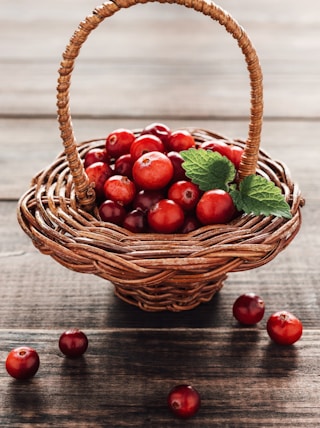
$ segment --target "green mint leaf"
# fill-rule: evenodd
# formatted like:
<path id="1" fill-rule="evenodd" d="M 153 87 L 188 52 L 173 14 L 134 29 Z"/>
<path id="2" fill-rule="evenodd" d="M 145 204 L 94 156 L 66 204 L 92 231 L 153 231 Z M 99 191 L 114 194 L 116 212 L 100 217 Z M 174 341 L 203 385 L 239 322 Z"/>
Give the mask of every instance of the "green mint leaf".
<path id="1" fill-rule="evenodd" d="M 267 216 L 272 215 L 287 218 L 291 218 L 290 208 L 280 190 L 274 183 L 261 176 L 251 175 L 240 181 L 239 190 L 235 189 L 231 189 L 230 193 L 238 210 L 243 211 L 248 214 L 252 213 L 255 215 L 263 215 Z"/>
<path id="2" fill-rule="evenodd" d="M 186 172 L 187 177 L 191 179 L 193 183 L 197 184 L 201 190 L 205 191 L 218 188 L 229 192 L 229 188 L 228 184 L 234 180 L 236 172 L 235 168 L 232 162 L 224 156 L 219 153 L 208 150 L 191 148 L 180 152 L 181 155 L 184 160 L 182 165 Z"/>

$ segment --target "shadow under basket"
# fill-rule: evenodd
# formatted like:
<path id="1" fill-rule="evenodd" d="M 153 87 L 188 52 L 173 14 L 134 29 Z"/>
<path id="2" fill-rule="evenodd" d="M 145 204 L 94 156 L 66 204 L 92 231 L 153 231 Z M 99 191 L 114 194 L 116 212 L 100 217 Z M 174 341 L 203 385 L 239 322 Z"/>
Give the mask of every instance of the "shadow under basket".
<path id="1" fill-rule="evenodd" d="M 66 48 L 59 71 L 58 92 L 58 117 L 64 150 L 53 163 L 34 177 L 31 187 L 20 199 L 17 212 L 19 224 L 35 245 L 42 253 L 49 255 L 62 265 L 74 271 L 96 275 L 113 282 L 117 297 L 146 311 L 178 311 L 189 310 L 204 302 L 208 302 L 221 287 L 228 273 L 260 267 L 271 260 L 290 243 L 299 231 L 301 223 L 301 208 L 304 202 L 298 187 L 291 179 L 289 170 L 283 162 L 276 161 L 260 149 L 260 139 L 262 123 L 262 74 L 257 54 L 244 30 L 233 18 L 217 5 L 203 1 L 191 2 L 177 1 L 169 2 L 184 5 L 204 14 L 219 22 L 237 41 L 244 55 L 249 73 L 251 89 L 251 110 L 248 137 L 246 141 L 230 139 L 208 130 L 187 128 L 198 143 L 216 139 L 241 147 L 245 150 L 239 169 L 240 180 L 254 173 L 267 178 L 280 188 L 291 209 L 292 218 L 256 216 L 249 214 L 241 215 L 228 224 L 205 226 L 187 234 L 132 233 L 121 227 L 100 220 L 95 200 L 95 194 L 84 171 L 83 160 L 88 150 L 97 147 L 104 147 L 105 139 L 95 140 L 77 144 L 74 136 L 69 106 L 69 90 L 74 62 L 89 33 L 105 19 L 119 10 L 139 3 L 139 1 L 121 1 L 114 2 L 109 1 L 98 7 L 79 25 Z"/>

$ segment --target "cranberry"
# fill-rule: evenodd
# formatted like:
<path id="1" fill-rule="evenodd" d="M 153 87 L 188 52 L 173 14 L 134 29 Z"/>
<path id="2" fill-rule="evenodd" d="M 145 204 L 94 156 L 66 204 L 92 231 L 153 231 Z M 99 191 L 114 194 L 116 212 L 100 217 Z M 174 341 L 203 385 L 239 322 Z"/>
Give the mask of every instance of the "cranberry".
<path id="1" fill-rule="evenodd" d="M 184 130 L 178 130 L 173 132 L 172 132 L 168 140 L 167 147 L 168 145 L 168 150 L 173 151 L 179 152 L 196 146 L 195 141 L 193 137 L 188 131 Z"/>
<path id="2" fill-rule="evenodd" d="M 123 227 L 130 231 L 135 233 L 139 233 L 146 232 L 147 230 L 147 225 L 148 227 L 146 215 L 143 211 L 137 209 L 129 212 L 126 216 L 123 222 Z"/>
<path id="3" fill-rule="evenodd" d="M 162 141 L 157 137 L 153 135 L 145 134 L 147 135 L 142 135 L 136 138 L 134 142 L 132 144 L 130 149 L 130 153 L 132 157 L 133 161 L 137 160 L 140 156 L 146 153 L 151 152 L 157 151 L 158 152 L 164 152 L 164 145 Z"/>
<path id="4" fill-rule="evenodd" d="M 39 368 L 40 362 L 39 356 L 36 350 L 27 346 L 23 346 L 14 349 L 10 351 L 7 357 L 6 362 L 6 369 L 9 374 L 13 377 L 17 379 L 28 379 L 34 376 L 37 372 Z"/>
<path id="5" fill-rule="evenodd" d="M 174 201 L 180 205 L 185 211 L 189 211 L 195 208 L 199 200 L 200 196 L 200 191 L 199 187 L 195 184 L 189 181 L 182 181 L 184 180 L 173 183 L 168 190 L 168 198 Z"/>
<path id="6" fill-rule="evenodd" d="M 179 153 L 175 151 L 171 151 L 167 153 L 167 157 L 171 160 L 174 170 L 173 175 L 172 182 L 174 182 L 182 180 L 188 180 L 186 173 L 182 165 L 184 161 L 184 160 L 180 154 L 181 153 Z"/>
<path id="7" fill-rule="evenodd" d="M 151 123 L 142 130 L 141 135 L 148 134 L 154 135 L 159 138 L 160 138 L 162 142 L 166 145 L 167 142 L 171 132 L 169 127 L 166 125 L 162 123 Z"/>
<path id="8" fill-rule="evenodd" d="M 133 160 L 131 154 L 125 154 L 116 159 L 116 160 L 114 164 L 114 170 L 115 174 L 122 175 L 126 176 L 131 179 L 132 178 L 132 174 Z"/>
<path id="9" fill-rule="evenodd" d="M 261 321 L 264 315 L 265 309 L 265 305 L 264 301 L 260 297 L 253 293 L 245 293 L 237 298 L 233 305 L 233 314 L 236 319 L 242 324 L 248 325 L 252 325 L 256 324 Z"/>
<path id="10" fill-rule="evenodd" d="M 110 166 L 107 164 L 103 162 L 97 162 L 88 166 L 85 170 L 86 173 L 90 182 L 94 184 L 94 188 L 98 198 L 100 199 L 100 198 L 104 197 L 104 192 L 103 187 L 105 182 L 108 178 L 112 176 L 113 172 Z"/>
<path id="11" fill-rule="evenodd" d="M 86 351 L 88 347 L 88 341 L 87 337 L 84 332 L 78 329 L 74 328 L 66 331 L 62 333 L 59 339 L 59 347 L 62 353 L 68 357 L 76 358 L 82 356 Z"/>
<path id="12" fill-rule="evenodd" d="M 99 214 L 101 218 L 102 221 L 109 222 L 113 223 L 117 225 L 122 225 L 123 222 L 126 215 L 126 211 L 124 207 L 117 202 L 112 200 L 106 200 L 100 205 L 99 210 Z"/>
<path id="13" fill-rule="evenodd" d="M 106 199 L 110 199 L 117 202 L 122 205 L 126 205 L 130 204 L 133 200 L 135 196 L 136 192 L 136 188 L 134 183 L 128 177 L 120 175 L 113 175 L 105 181 L 104 186 L 104 194 Z"/>
<path id="14" fill-rule="evenodd" d="M 201 400 L 200 395 L 196 389 L 189 385 L 182 384 L 174 387 L 169 393 L 167 397 L 167 403 L 170 410 L 177 416 L 183 418 L 189 418 L 193 416 L 197 413 L 200 408 L 201 404 Z"/>
<path id="15" fill-rule="evenodd" d="M 301 321 L 297 317 L 291 313 L 287 311 L 280 311 L 275 313 L 270 316 L 267 322 L 267 331 L 271 339 L 275 342 L 280 345 L 290 345 L 294 343 L 299 340 L 302 335 L 303 330 L 303 326 Z"/>
<path id="16" fill-rule="evenodd" d="M 137 194 L 133 202 L 133 206 L 135 209 L 139 209 L 143 211 L 147 211 L 154 205 L 162 199 L 164 199 L 165 195 L 163 191 L 161 190 L 140 190 Z"/>
<path id="17" fill-rule="evenodd" d="M 120 129 L 115 130 L 109 134 L 106 140 L 106 144 L 105 144 L 108 155 L 112 158 L 117 158 L 124 154 L 129 153 L 131 145 L 135 139 L 134 133 L 130 130 L 122 128 L 118 128 Z"/>
<path id="18" fill-rule="evenodd" d="M 226 142 L 222 141 L 212 140 L 210 140 L 200 144 L 199 148 L 203 148 L 203 149 L 215 151 L 228 158 L 234 165 L 236 169 L 239 169 L 241 158 L 242 158 L 243 150 L 241 147 L 233 145 L 227 144 Z"/>
<path id="19" fill-rule="evenodd" d="M 153 190 L 160 189 L 164 187 L 169 183 L 172 178 L 173 174 L 173 166 L 169 158 L 163 153 L 156 151 L 152 151 L 141 156 L 134 163 L 132 172 L 134 180 L 137 185 L 143 189 Z"/>
<path id="20" fill-rule="evenodd" d="M 213 189 L 205 192 L 202 196 L 197 205 L 196 210 L 196 215 L 199 220 L 203 225 L 228 223 L 235 215 L 236 211 L 232 198 L 229 193 L 219 189 Z"/>
<path id="21" fill-rule="evenodd" d="M 86 168 L 90 165 L 97 162 L 102 162 L 106 163 L 108 162 L 108 158 L 106 150 L 101 148 L 93 148 L 86 153 L 84 160 L 84 167 Z"/>
<path id="22" fill-rule="evenodd" d="M 159 233 L 173 233 L 178 231 L 182 226 L 184 222 L 184 213 L 182 209 L 178 204 L 171 200 L 167 199 L 163 199 L 157 203 L 149 210 L 148 215 L 148 222 L 150 227 L 155 231 Z"/>
<path id="23" fill-rule="evenodd" d="M 201 227 L 201 224 L 194 214 L 190 214 L 185 217 L 184 223 L 180 231 L 182 233 L 188 233 L 193 231 Z"/>

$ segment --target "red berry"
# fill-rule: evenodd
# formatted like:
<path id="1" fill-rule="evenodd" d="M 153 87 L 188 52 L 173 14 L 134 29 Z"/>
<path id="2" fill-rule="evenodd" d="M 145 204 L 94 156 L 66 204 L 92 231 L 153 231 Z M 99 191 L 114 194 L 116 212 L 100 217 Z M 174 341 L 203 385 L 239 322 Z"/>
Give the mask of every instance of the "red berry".
<path id="1" fill-rule="evenodd" d="M 14 349 L 10 351 L 7 357 L 6 362 L 6 369 L 9 374 L 13 377 L 17 379 L 28 379 L 34 376 L 39 369 L 40 361 L 38 353 L 34 349 L 27 346 L 23 346 Z"/>
<path id="2" fill-rule="evenodd" d="M 142 190 L 137 193 L 133 202 L 133 208 L 141 210 L 145 212 L 147 211 L 154 205 L 161 200 L 165 198 L 165 195 L 163 191 L 159 190 Z"/>
<path id="3" fill-rule="evenodd" d="M 219 189 L 213 189 L 205 192 L 202 196 L 197 205 L 196 210 L 196 215 L 199 220 L 203 225 L 216 224 L 223 224 L 227 223 L 235 216 L 236 210 L 232 198 L 229 193 Z"/>
<path id="4" fill-rule="evenodd" d="M 86 351 L 88 347 L 88 340 L 86 335 L 80 330 L 75 328 L 66 331 L 62 333 L 59 339 L 59 347 L 62 353 L 68 357 L 76 358 L 82 356 Z"/>
<path id="5" fill-rule="evenodd" d="M 261 321 L 264 315 L 265 309 L 265 305 L 264 301 L 260 297 L 253 293 L 245 293 L 237 298 L 233 305 L 233 314 L 236 319 L 242 324 L 247 325 L 252 325 L 256 324 Z"/>
<path id="6" fill-rule="evenodd" d="M 135 161 L 139 158 L 144 154 L 151 152 L 157 151 L 158 152 L 164 152 L 164 145 L 162 141 L 157 137 L 153 135 L 147 134 L 146 135 L 142 135 L 136 138 L 132 144 L 130 149 L 130 153 L 132 157 L 133 161 Z"/>
<path id="7" fill-rule="evenodd" d="M 132 172 L 134 181 L 139 187 L 143 189 L 154 190 L 163 188 L 169 183 L 172 178 L 173 174 L 173 166 L 169 158 L 163 153 L 156 151 L 152 151 L 139 157 L 134 163 Z"/>
<path id="8" fill-rule="evenodd" d="M 201 227 L 201 224 L 194 214 L 190 214 L 192 215 L 187 215 L 185 218 L 184 223 L 180 231 L 182 233 L 188 233 Z"/>
<path id="9" fill-rule="evenodd" d="M 99 214 L 102 221 L 114 223 L 115 224 L 121 226 L 123 222 L 126 215 L 126 211 L 124 207 L 117 202 L 112 200 L 107 200 L 103 202 L 102 203 L 99 208 Z"/>
<path id="10" fill-rule="evenodd" d="M 113 173 L 111 167 L 107 164 L 103 162 L 97 162 L 90 165 L 85 170 L 89 180 L 89 182 L 94 184 L 94 189 L 96 193 L 98 198 L 100 198 L 104 197 L 104 193 L 103 188 L 105 182 Z"/>
<path id="11" fill-rule="evenodd" d="M 203 148 L 203 149 L 215 151 L 228 158 L 234 165 L 236 169 L 238 169 L 240 164 L 241 158 L 243 153 L 243 149 L 241 147 L 229 144 L 223 141 L 211 140 L 210 140 L 200 144 L 199 148 Z"/>
<path id="12" fill-rule="evenodd" d="M 236 169 L 238 170 L 240 166 L 240 164 L 244 150 L 241 147 L 233 145 L 232 147 L 231 145 L 231 159 L 230 159 L 233 163 Z"/>
<path id="13" fill-rule="evenodd" d="M 179 130 L 172 132 L 168 140 L 167 147 L 168 145 L 168 150 L 173 151 L 179 152 L 183 150 L 188 150 L 188 149 L 196 146 L 195 141 L 193 137 L 188 131 L 184 130 Z"/>
<path id="14" fill-rule="evenodd" d="M 117 158 L 122 155 L 130 152 L 131 145 L 136 138 L 134 134 L 131 130 L 121 128 L 116 130 L 115 130 L 109 134 L 106 140 L 106 149 L 109 157 L 113 158 Z"/>
<path id="15" fill-rule="evenodd" d="M 174 201 L 180 205 L 185 211 L 189 211 L 193 209 L 197 204 L 199 200 L 200 196 L 200 192 L 199 187 L 195 184 L 189 181 L 180 181 L 173 183 L 170 187 L 168 191 L 168 198 Z"/>
<path id="16" fill-rule="evenodd" d="M 127 205 L 132 202 L 135 196 L 136 192 L 136 188 L 134 183 L 128 177 L 120 175 L 113 175 L 106 180 L 104 184 L 104 194 L 106 199 L 110 199 L 117 202 L 122 205 Z"/>
<path id="17" fill-rule="evenodd" d="M 200 407 L 201 403 L 201 399 L 199 394 L 197 390 L 191 386 L 182 384 L 174 387 L 169 393 L 167 397 L 167 403 L 170 410 L 177 416 L 183 418 L 189 418 L 195 415 L 198 411 Z"/>
<path id="18" fill-rule="evenodd" d="M 131 179 L 132 178 L 132 174 L 133 160 L 131 154 L 125 154 L 116 159 L 116 160 L 114 164 L 114 170 L 115 174 L 122 175 L 126 176 Z"/>
<path id="19" fill-rule="evenodd" d="M 270 316 L 267 322 L 267 331 L 271 339 L 275 342 L 280 345 L 290 345 L 294 343 L 299 340 L 302 335 L 303 330 L 303 326 L 301 321 L 295 316 L 291 313 L 287 311 L 280 311 L 275 313 Z"/>
<path id="20" fill-rule="evenodd" d="M 122 226 L 128 230 L 135 233 L 139 233 L 146 232 L 147 230 L 147 225 L 148 227 L 147 221 L 146 214 L 142 211 L 138 209 L 137 210 L 133 210 L 128 213 L 125 218 L 123 222 Z"/>
<path id="21" fill-rule="evenodd" d="M 182 166 L 184 160 L 180 154 L 181 153 L 179 153 L 175 151 L 169 151 L 171 152 L 167 153 L 167 157 L 169 158 L 172 163 L 174 170 L 173 175 L 172 182 L 183 180 L 188 180 L 187 175 L 186 177 L 186 172 Z"/>
<path id="22" fill-rule="evenodd" d="M 148 134 L 154 135 L 161 139 L 161 140 L 165 145 L 167 142 L 171 132 L 169 127 L 162 123 L 152 123 L 145 127 L 141 133 L 141 135 Z"/>
<path id="23" fill-rule="evenodd" d="M 86 153 L 84 160 L 84 167 L 86 168 L 90 165 L 97 162 L 103 162 L 107 163 L 108 162 L 108 158 L 106 150 L 101 148 L 93 148 Z"/>
<path id="24" fill-rule="evenodd" d="M 155 232 L 162 233 L 172 233 L 176 232 L 183 226 L 184 220 L 184 213 L 182 209 L 178 204 L 171 200 L 167 199 L 163 199 L 157 203 L 149 210 L 148 215 L 148 221 L 149 225 Z"/>

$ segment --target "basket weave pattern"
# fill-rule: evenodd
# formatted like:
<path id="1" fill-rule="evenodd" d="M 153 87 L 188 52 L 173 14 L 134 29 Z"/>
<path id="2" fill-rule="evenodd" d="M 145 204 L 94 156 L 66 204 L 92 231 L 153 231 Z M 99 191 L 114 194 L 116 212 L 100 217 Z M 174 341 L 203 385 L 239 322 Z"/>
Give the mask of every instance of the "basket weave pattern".
<path id="1" fill-rule="evenodd" d="M 65 267 L 78 272 L 94 274 L 113 282 L 116 294 L 123 300 L 148 311 L 159 311 L 164 310 L 179 311 L 191 309 L 203 302 L 208 302 L 221 287 L 228 273 L 256 268 L 270 261 L 289 244 L 298 232 L 301 224 L 300 207 L 304 204 L 298 187 L 293 181 L 285 164 L 273 160 L 259 148 L 262 122 L 263 101 L 262 96 L 262 74 L 256 52 L 244 30 L 224 11 L 214 4 L 201 0 L 196 1 L 178 0 L 173 2 L 193 8 L 219 22 L 237 40 L 246 60 L 251 86 L 251 112 L 247 141 L 231 140 L 211 131 L 199 129 L 189 129 L 196 141 L 201 142 L 216 138 L 245 148 L 239 171 L 240 179 L 254 173 L 260 174 L 274 182 L 282 191 L 291 208 L 292 218 L 288 220 L 284 218 L 243 215 L 226 225 L 206 226 L 187 234 L 134 234 L 118 226 L 100 221 L 95 201 L 95 194 L 84 171 L 83 160 L 87 151 L 94 147 L 104 147 L 104 139 L 77 144 L 73 133 L 69 102 L 69 92 L 73 67 L 82 45 L 90 34 L 103 20 L 122 8 L 129 7 L 141 2 L 134 0 L 119 0 L 104 3 L 81 23 L 71 39 L 64 53 L 59 72 L 57 103 L 59 123 L 64 150 L 54 162 L 34 177 L 31 188 L 21 197 L 18 206 L 18 220 L 22 228 L 41 252 L 49 255 Z"/>

